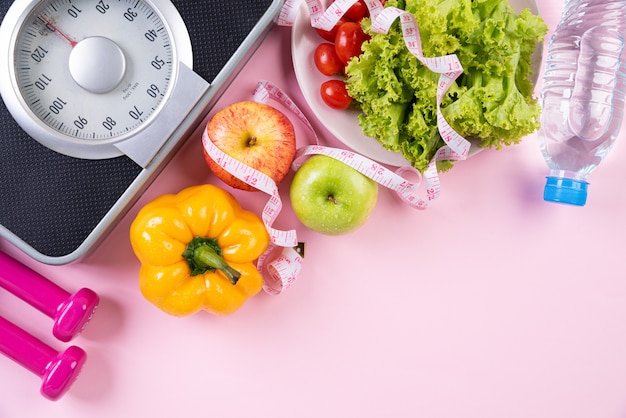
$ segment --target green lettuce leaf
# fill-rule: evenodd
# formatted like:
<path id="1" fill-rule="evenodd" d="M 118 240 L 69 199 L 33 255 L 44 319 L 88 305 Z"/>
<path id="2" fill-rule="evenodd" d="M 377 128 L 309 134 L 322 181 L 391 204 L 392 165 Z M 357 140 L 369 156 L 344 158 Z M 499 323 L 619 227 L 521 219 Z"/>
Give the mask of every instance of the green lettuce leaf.
<path id="1" fill-rule="evenodd" d="M 442 103 L 442 112 L 447 121 L 462 137 L 479 139 L 480 146 L 497 148 L 519 142 L 522 138 L 538 129 L 540 108 L 533 92 L 531 59 L 538 42 L 542 42 L 548 29 L 543 20 L 526 9 L 518 14 L 506 0 L 387 0 L 385 7 L 394 6 L 412 13 L 418 22 L 424 55 L 430 57 L 457 54 L 465 71 L 453 84 Z M 372 38 L 363 45 L 363 53 L 349 62 L 346 69 L 348 91 L 360 108 L 359 124 L 366 135 L 375 138 L 387 149 L 402 153 L 417 170 L 424 171 L 437 151 L 444 143 L 438 132 L 436 109 L 436 91 L 439 75 L 429 70 L 407 50 L 398 20 L 394 23 L 387 34 L 372 33 L 370 19 L 364 19 L 362 26 Z M 452 167 L 452 162 L 438 164 L 440 171 Z"/>

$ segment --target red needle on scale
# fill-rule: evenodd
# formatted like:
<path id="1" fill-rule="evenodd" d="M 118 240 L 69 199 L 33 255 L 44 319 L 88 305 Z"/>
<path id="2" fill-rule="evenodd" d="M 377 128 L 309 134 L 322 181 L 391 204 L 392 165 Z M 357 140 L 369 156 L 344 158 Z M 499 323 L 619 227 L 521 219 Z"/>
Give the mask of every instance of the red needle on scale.
<path id="1" fill-rule="evenodd" d="M 69 42 L 72 47 L 72 48 L 76 46 L 77 42 L 68 37 L 66 34 L 59 30 L 56 26 L 43 16 L 40 16 L 40 19 L 45 22 L 47 26 L 51 28 L 68 42 Z"/>

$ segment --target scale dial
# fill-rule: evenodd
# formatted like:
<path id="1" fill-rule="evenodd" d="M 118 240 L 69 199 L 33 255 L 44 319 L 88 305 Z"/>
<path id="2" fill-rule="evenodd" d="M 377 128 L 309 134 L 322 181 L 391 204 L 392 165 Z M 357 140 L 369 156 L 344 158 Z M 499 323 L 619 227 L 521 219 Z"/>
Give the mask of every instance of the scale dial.
<path id="1" fill-rule="evenodd" d="M 49 148 L 72 157 L 95 159 L 115 157 L 124 153 L 114 145 L 135 136 L 154 121 L 170 98 L 180 72 L 179 62 L 191 68 L 192 62 L 191 44 L 184 22 L 169 0 L 15 0 L 0 26 L 0 47 L 4 62 L 0 70 L 0 91 L 9 111 L 25 131 L 32 137 Z"/>

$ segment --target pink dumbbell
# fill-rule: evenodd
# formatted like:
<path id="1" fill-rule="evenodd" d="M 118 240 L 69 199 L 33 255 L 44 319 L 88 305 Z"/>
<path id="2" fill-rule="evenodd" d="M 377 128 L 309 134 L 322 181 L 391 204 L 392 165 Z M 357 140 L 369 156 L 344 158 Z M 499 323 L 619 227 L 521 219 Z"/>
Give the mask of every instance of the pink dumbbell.
<path id="1" fill-rule="evenodd" d="M 69 341 L 80 332 L 89 321 L 98 305 L 99 301 L 98 295 L 90 289 L 82 288 L 75 293 L 71 294 L 28 267 L 0 251 L 0 286 L 24 300 L 48 316 L 54 319 L 53 335 L 60 340 L 65 342 Z"/>
<path id="2" fill-rule="evenodd" d="M 42 395 L 51 400 L 56 400 L 65 394 L 77 377 L 86 359 L 86 353 L 80 347 L 72 346 L 62 352 L 58 352 L 22 329 L 0 316 L 0 351 L 7 356 L 42 378 L 43 382 L 40 390 Z"/>

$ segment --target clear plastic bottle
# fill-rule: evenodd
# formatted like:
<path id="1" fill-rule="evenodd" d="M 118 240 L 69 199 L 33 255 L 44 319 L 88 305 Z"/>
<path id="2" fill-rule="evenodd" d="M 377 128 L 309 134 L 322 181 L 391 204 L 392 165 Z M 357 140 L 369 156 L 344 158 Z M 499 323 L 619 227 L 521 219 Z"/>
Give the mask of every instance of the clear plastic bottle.
<path id="1" fill-rule="evenodd" d="M 626 0 L 567 0 L 560 21 L 549 43 L 541 95 L 542 114 L 539 134 L 540 148 L 550 169 L 544 191 L 544 200 L 581 206 L 585 205 L 587 197 L 587 177 L 605 157 L 612 147 L 619 133 L 624 113 L 624 97 L 626 90 L 626 55 L 624 51 L 626 32 Z"/>

